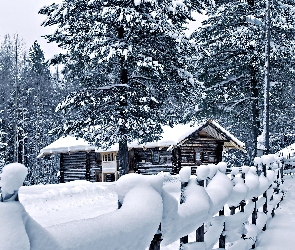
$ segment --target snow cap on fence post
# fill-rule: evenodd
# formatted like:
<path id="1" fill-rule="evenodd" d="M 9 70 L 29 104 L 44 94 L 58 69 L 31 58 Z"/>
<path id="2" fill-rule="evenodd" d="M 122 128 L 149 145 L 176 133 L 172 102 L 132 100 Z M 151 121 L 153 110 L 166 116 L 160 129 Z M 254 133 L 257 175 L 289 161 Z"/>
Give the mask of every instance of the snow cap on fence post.
<path id="1" fill-rule="evenodd" d="M 237 175 L 239 172 L 239 167 L 232 167 L 231 170 L 231 175 Z"/>
<path id="2" fill-rule="evenodd" d="M 205 180 L 208 176 L 210 172 L 210 169 L 208 165 L 201 165 L 197 167 L 196 171 L 197 179 L 200 180 Z"/>
<path id="3" fill-rule="evenodd" d="M 146 176 L 138 174 L 133 173 L 122 176 L 116 183 L 116 191 L 118 195 L 119 203 L 120 201 L 122 205 L 125 196 L 129 191 L 135 187 L 140 186 L 149 186 L 153 188 L 161 195 L 162 191 L 163 183 L 164 180 L 162 176 L 158 175 L 152 175 Z"/>
<path id="4" fill-rule="evenodd" d="M 1 179 L 0 181 L 0 185 L 2 193 L 1 201 L 11 201 L 18 200 L 18 191 L 19 189 L 23 184 L 28 172 L 27 168 L 22 164 L 18 163 L 12 163 L 7 165 L 2 168 L 2 172 L 0 175 Z"/>
<path id="5" fill-rule="evenodd" d="M 183 167 L 180 171 L 179 173 L 180 175 L 181 182 L 188 182 L 190 178 L 191 174 L 191 167 Z"/>
<path id="6" fill-rule="evenodd" d="M 208 164 L 207 166 L 209 167 L 210 171 L 208 177 L 208 178 L 212 179 L 215 175 L 218 169 L 218 166 L 214 164 Z"/>
<path id="7" fill-rule="evenodd" d="M 262 164 L 262 160 L 261 157 L 255 157 L 254 160 L 254 164 L 255 166 L 258 165 Z"/>
<path id="8" fill-rule="evenodd" d="M 252 166 L 250 167 L 249 168 L 249 172 L 255 174 L 257 174 L 257 170 L 256 167 Z"/>
<path id="9" fill-rule="evenodd" d="M 217 165 L 218 168 L 221 173 L 225 173 L 227 168 L 227 163 L 225 162 L 219 162 Z"/>
<path id="10" fill-rule="evenodd" d="M 271 154 L 267 155 L 265 155 L 261 156 L 263 164 L 264 164 L 268 167 L 270 167 L 270 164 L 274 162 L 275 160 L 275 155 Z"/>
<path id="11" fill-rule="evenodd" d="M 246 172 L 247 174 L 249 170 L 249 166 L 244 166 L 240 167 L 242 168 L 242 173 L 246 174 Z"/>
<path id="12" fill-rule="evenodd" d="M 244 182 L 243 178 L 239 177 L 234 177 L 234 178 L 232 181 L 233 185 L 234 184 L 232 193 L 227 203 L 229 206 L 233 206 L 237 207 L 246 197 L 248 192 L 248 188 Z"/>

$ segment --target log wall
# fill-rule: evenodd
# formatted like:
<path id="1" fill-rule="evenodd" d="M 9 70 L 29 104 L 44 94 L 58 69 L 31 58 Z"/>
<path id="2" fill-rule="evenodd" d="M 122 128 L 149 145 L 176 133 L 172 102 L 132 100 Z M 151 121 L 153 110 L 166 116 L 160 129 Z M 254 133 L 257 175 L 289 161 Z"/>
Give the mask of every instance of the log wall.
<path id="1" fill-rule="evenodd" d="M 180 146 L 176 146 L 172 151 L 167 151 L 168 147 L 142 148 L 134 148 L 129 151 L 129 172 L 134 172 L 142 174 L 156 174 L 162 171 L 174 174 L 179 173 L 180 169 L 185 166 L 197 166 L 203 164 L 217 163 L 222 161 L 222 154 L 224 141 L 214 139 L 203 131 L 202 131 L 191 134 L 183 141 Z M 78 180 L 101 181 L 101 158 L 100 154 L 93 151 L 88 152 L 77 152 L 69 154 L 61 154 L 60 171 L 60 182 L 66 182 L 74 180 Z M 196 171 L 193 167 L 192 172 Z"/>
<path id="2" fill-rule="evenodd" d="M 131 158 L 131 163 L 134 167 L 134 171 L 138 173 L 145 174 L 156 174 L 162 171 L 172 173 L 172 155 L 170 151 L 167 151 L 167 147 L 163 148 L 155 147 L 157 148 L 149 148 L 145 149 L 139 148 L 133 149 L 133 161 Z"/>
<path id="3" fill-rule="evenodd" d="M 167 151 L 168 147 L 159 148 L 159 147 L 143 149 L 141 148 L 137 148 L 132 150 L 132 158 L 130 161 L 130 165 L 134 167 L 135 172 L 143 174 L 156 174 L 161 171 L 166 172 L 175 173 L 179 173 L 180 169 L 185 166 L 197 166 L 203 164 L 215 164 L 222 161 L 222 154 L 224 141 L 214 139 L 205 132 L 201 131 L 202 132 L 196 132 L 189 136 L 182 142 L 180 146 L 176 146 L 172 151 Z"/>
<path id="4" fill-rule="evenodd" d="M 81 180 L 96 181 L 98 177 L 97 176 L 97 171 L 101 171 L 101 158 L 99 154 L 93 151 L 88 152 L 75 152 L 70 154 L 66 153 L 61 154 L 60 169 L 60 183 L 76 180 Z"/>

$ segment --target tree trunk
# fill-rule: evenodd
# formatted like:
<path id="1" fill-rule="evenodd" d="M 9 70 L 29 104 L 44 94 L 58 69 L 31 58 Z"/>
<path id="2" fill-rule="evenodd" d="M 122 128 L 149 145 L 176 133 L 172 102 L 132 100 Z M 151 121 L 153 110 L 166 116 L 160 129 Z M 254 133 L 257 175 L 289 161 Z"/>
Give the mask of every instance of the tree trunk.
<path id="1" fill-rule="evenodd" d="M 251 80 L 251 93 L 252 113 L 252 142 L 253 152 L 251 155 L 250 163 L 257 155 L 257 138 L 259 135 L 259 129 L 260 125 L 259 118 L 259 109 L 258 94 L 259 96 L 258 82 L 255 76 L 255 70 L 253 67 L 251 70 L 252 79 Z"/>
<path id="2" fill-rule="evenodd" d="M 121 94 L 119 103 L 120 105 L 120 116 L 121 120 L 120 129 L 120 134 L 121 138 L 119 142 L 119 150 L 118 154 L 119 160 L 119 176 L 123 175 L 128 174 L 129 170 L 128 157 L 128 148 L 126 136 L 127 132 L 126 123 L 127 122 L 126 115 L 126 110 L 128 105 L 127 100 L 127 90 L 126 85 L 128 82 L 128 71 L 126 67 L 125 66 L 125 57 L 122 55 L 119 56 L 120 64 L 120 82 L 123 86 L 118 90 L 123 94 Z M 124 28 L 125 27 L 121 26 L 118 29 L 118 36 L 119 40 L 124 40 Z"/>
<path id="3" fill-rule="evenodd" d="M 128 157 L 128 149 L 127 140 L 121 139 L 119 142 L 119 150 L 118 154 L 119 160 L 119 176 L 121 176 L 127 174 L 128 174 L 129 170 Z"/>
<path id="4" fill-rule="evenodd" d="M 118 154 L 119 158 L 119 176 L 121 176 L 125 174 L 128 174 L 129 170 L 128 157 L 128 147 L 127 143 L 128 143 L 126 138 L 127 130 L 126 125 L 125 125 L 127 121 L 126 116 L 126 110 L 128 105 L 127 100 L 127 95 L 126 91 L 127 91 L 126 87 L 121 87 L 119 91 L 122 92 L 120 102 L 119 100 L 120 106 L 120 114 L 121 122 L 123 122 L 119 125 L 120 127 L 120 134 L 121 138 L 119 142 L 119 150 Z M 127 84 L 128 80 L 128 76 L 127 71 L 128 70 L 123 67 L 123 61 L 122 61 L 120 78 L 121 84 Z"/>
<path id="5" fill-rule="evenodd" d="M 269 0 L 266 0 L 266 26 L 265 51 L 265 73 L 264 94 L 264 101 L 263 122 L 263 131 L 264 139 L 263 137 L 264 145 L 265 149 L 264 154 L 268 154 L 270 148 L 269 143 L 269 99 L 270 79 L 270 31 L 271 33 L 270 26 L 270 21 L 271 23 L 270 16 L 270 4 Z"/>
<path id="6" fill-rule="evenodd" d="M 18 35 L 16 35 L 15 46 L 15 90 L 14 109 L 15 114 L 14 115 L 14 153 L 14 162 L 18 162 L 19 155 L 18 154 L 19 150 L 18 131 L 18 49 Z"/>

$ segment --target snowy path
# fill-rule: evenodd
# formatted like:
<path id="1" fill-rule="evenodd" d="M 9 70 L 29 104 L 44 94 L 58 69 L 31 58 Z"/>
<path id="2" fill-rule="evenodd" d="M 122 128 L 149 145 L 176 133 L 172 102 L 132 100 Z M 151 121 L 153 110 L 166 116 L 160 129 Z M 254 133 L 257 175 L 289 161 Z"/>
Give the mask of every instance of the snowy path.
<path id="1" fill-rule="evenodd" d="M 114 183 L 98 183 L 90 184 L 82 181 L 65 184 L 27 187 L 20 188 L 20 200 L 29 214 L 40 224 L 46 228 L 67 222 L 87 219 L 88 218 L 93 218 L 100 215 L 117 210 L 117 195 L 115 191 Z M 291 250 L 295 249 L 295 239 L 294 235 L 295 229 L 295 177 L 285 176 L 285 188 L 287 191 L 284 200 L 276 211 L 275 217 L 271 220 L 267 226 L 267 230 L 260 235 L 257 242 L 256 250 L 276 250 L 280 249 L 287 250 Z M 179 190 L 175 191 L 175 185 L 166 185 L 166 189 L 175 197 L 180 197 Z M 179 248 L 179 243 L 178 241 L 166 246 L 160 246 L 164 250 L 175 250 Z"/>
<path id="2" fill-rule="evenodd" d="M 295 177 L 293 178 L 290 176 L 285 176 L 285 187 L 288 191 L 287 192 L 284 200 L 276 211 L 276 214 L 274 218 L 270 220 L 269 224 L 267 226 L 267 230 L 261 234 L 258 240 L 256 250 L 277 250 L 281 249 L 286 250 L 294 250 L 295 248 L 295 195 Z"/>
<path id="3" fill-rule="evenodd" d="M 50 226 L 77 220 L 81 220 L 96 217 L 102 214 L 111 212 L 117 209 L 117 196 L 114 183 L 98 183 L 90 184 L 85 181 L 77 181 L 69 183 L 56 185 L 42 185 L 26 187 L 20 187 L 20 200 L 29 214 L 41 225 L 46 228 Z"/>

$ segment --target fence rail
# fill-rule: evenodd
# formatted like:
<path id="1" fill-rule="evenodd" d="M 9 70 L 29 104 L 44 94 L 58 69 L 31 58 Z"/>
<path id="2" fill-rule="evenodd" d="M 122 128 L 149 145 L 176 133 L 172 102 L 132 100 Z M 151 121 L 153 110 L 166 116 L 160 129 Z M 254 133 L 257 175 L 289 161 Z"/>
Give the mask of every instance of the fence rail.
<path id="1" fill-rule="evenodd" d="M 245 166 L 238 168 L 233 168 L 229 174 L 225 175 L 226 167 L 226 163 L 221 163 L 216 165 L 202 166 L 197 167 L 196 174 L 192 176 L 190 167 L 182 169 L 180 174 L 181 178 L 181 191 L 179 209 L 173 213 L 165 210 L 165 199 L 163 199 L 164 203 L 164 212 L 162 222 L 162 236 L 158 239 L 167 245 L 177 240 L 176 236 L 181 236 L 179 249 L 211 249 L 215 245 L 222 249 L 239 250 L 255 248 L 257 236 L 263 231 L 267 229 L 267 223 L 269 219 L 275 215 L 275 212 L 284 196 L 283 181 L 284 183 L 283 174 L 284 165 L 281 158 L 271 155 L 255 158 L 255 167 L 249 167 Z M 185 217 L 181 212 L 188 201 L 189 207 L 194 192 L 199 194 L 203 191 L 203 199 L 198 199 L 199 205 L 195 207 L 195 211 Z M 195 220 L 197 228 L 188 232 L 187 227 L 193 228 L 187 220 Z M 195 231 L 195 242 L 188 242 L 188 234 Z M 206 212 L 202 207 L 208 200 L 209 196 L 210 205 Z M 149 249 L 160 250 L 160 243 L 155 247 Z M 169 220 L 176 221 L 175 225 L 169 224 Z M 207 212 L 207 216 L 203 215 Z"/>
<path id="2" fill-rule="evenodd" d="M 233 167 L 228 174 L 227 169 L 227 164 L 222 162 L 216 165 L 206 165 L 190 167 L 185 167 L 180 171 L 179 198 L 174 197 L 165 187 L 164 180 L 175 180 L 174 176 L 168 175 L 147 176 L 136 174 L 123 175 L 116 183 L 116 188 L 118 196 L 118 210 L 98 217 L 75 222 L 70 222 L 50 228 L 46 234 L 55 245 L 51 248 L 49 243 L 47 249 L 123 249 L 139 249 L 160 250 L 161 246 L 165 246 L 179 240 L 179 249 L 209 250 L 215 246 L 222 249 L 235 250 L 241 250 L 254 249 L 257 237 L 263 230 L 267 230 L 267 224 L 270 218 L 274 216 L 275 212 L 284 196 L 284 190 L 283 186 L 284 180 L 283 172 L 284 166 L 282 158 L 272 155 L 255 158 L 255 166 Z M 40 237 L 44 237 L 45 233 L 36 233 L 37 231 L 27 229 L 35 225 L 24 216 L 25 212 L 20 209 L 19 219 L 23 217 L 23 225 L 31 244 L 30 249 L 40 249 L 44 247 L 37 244 L 43 240 L 30 240 Z M 17 200 L 17 190 L 21 184 L 16 185 L 11 192 L 9 182 L 15 183 L 9 178 L 14 175 L 8 174 L 7 182 L 2 188 L 3 201 Z M 190 243 L 188 236 L 191 232 L 195 234 L 195 240 Z M 86 241 L 80 237 L 90 233 L 94 234 Z M 16 165 L 7 172 L 19 171 Z M 24 173 L 20 176 L 24 178 L 26 173 L 23 167 L 19 169 Z M 11 199 L 6 194 L 16 194 Z M 115 231 L 119 235 L 115 240 L 114 235 Z M 2 173 L 2 178 L 7 175 Z M 89 229 L 89 225 L 94 228 Z"/>

